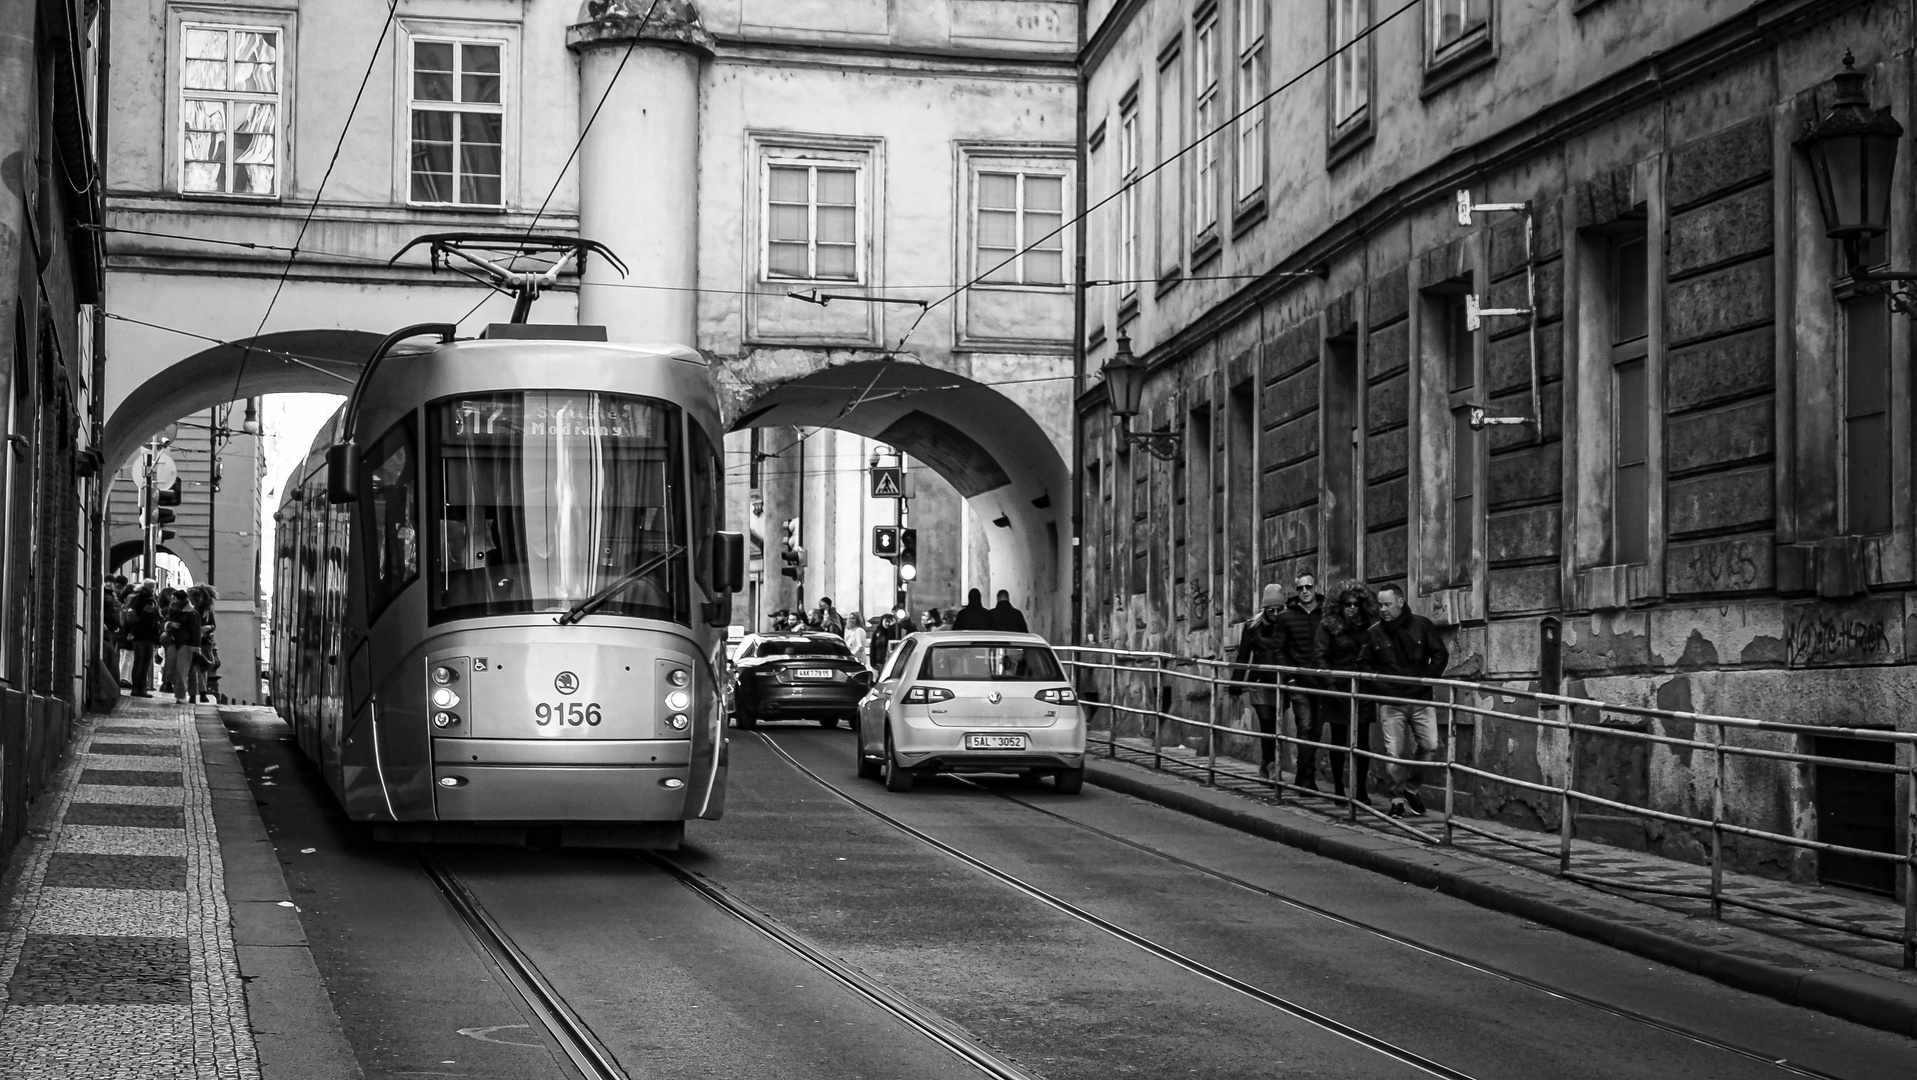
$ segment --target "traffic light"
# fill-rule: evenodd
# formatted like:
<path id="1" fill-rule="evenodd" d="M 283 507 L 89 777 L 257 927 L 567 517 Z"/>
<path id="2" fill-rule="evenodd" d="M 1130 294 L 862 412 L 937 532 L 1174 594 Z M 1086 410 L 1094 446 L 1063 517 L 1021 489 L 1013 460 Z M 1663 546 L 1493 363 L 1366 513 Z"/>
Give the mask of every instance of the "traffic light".
<path id="1" fill-rule="evenodd" d="M 900 579 L 910 581 L 916 578 L 916 528 L 899 528 L 897 532 L 897 559 Z"/>
<path id="2" fill-rule="evenodd" d="M 898 526 L 881 526 L 873 527 L 872 538 L 872 555 L 887 560 L 895 559 L 899 553 Z"/>
<path id="3" fill-rule="evenodd" d="M 158 490 L 156 494 L 156 504 L 163 507 L 172 506 L 179 506 L 181 502 L 181 481 L 177 476 L 169 487 Z M 170 516 L 161 520 L 171 520 Z"/>
<path id="4" fill-rule="evenodd" d="M 799 541 L 799 519 L 793 518 L 782 521 L 783 534 L 781 558 L 782 562 L 781 575 L 796 580 L 801 580 L 806 562 L 805 552 Z"/>

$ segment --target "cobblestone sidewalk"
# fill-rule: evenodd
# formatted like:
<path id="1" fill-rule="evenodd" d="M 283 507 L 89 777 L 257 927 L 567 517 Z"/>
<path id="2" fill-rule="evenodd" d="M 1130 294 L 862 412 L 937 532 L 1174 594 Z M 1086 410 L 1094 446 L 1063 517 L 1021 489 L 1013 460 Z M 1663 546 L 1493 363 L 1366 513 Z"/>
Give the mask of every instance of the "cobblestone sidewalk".
<path id="1" fill-rule="evenodd" d="M 130 1080 L 256 1080 L 260 1074 L 236 960 L 208 786 L 192 706 L 124 697 L 112 715 L 87 721 L 77 754 L 67 762 L 16 857 L 16 872 L 0 932 L 0 1076 L 13 1080 L 123 1078 Z"/>
<path id="2" fill-rule="evenodd" d="M 1651 889 L 1697 892 L 1709 889 L 1710 868 L 1606 844 L 1573 839 L 1570 866 L 1582 883 L 1610 894 L 1697 920 L 1711 918 L 1709 901 L 1645 891 Z M 1725 872 L 1722 887 L 1728 896 L 1895 938 L 1904 931 L 1904 912 L 1901 903 L 1860 893 Z M 1724 906 L 1724 921 L 1801 945 L 1895 970 L 1902 967 L 1901 945 L 1728 905 Z M 1479 836 L 1454 827 L 1451 849 L 1557 877 L 1559 837 L 1496 822 L 1459 818 L 1463 824 L 1492 836 Z M 1424 817 L 1397 820 L 1360 813 L 1355 828 L 1438 844 L 1444 831 L 1439 806 Z M 1273 788 L 1250 763 L 1222 757 L 1216 760 L 1217 789 L 1273 802 Z M 1347 824 L 1347 806 L 1331 799 L 1287 791 L 1278 802 L 1288 810 L 1323 821 Z M 1180 746 L 1164 746 L 1157 755 L 1166 772 L 1205 781 L 1211 764 L 1206 757 Z M 1149 739 L 1119 738 L 1117 760 L 1150 766 L 1155 758 Z M 1109 732 L 1093 732 L 1094 754 L 1104 758 Z M 1617 882 L 1617 887 L 1595 884 L 1592 877 Z"/>

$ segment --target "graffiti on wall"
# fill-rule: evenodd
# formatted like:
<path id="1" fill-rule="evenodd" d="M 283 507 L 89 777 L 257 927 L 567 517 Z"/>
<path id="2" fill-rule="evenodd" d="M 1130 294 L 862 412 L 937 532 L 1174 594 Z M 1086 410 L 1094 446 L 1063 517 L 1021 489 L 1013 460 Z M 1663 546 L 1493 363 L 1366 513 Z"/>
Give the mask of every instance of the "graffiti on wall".
<path id="1" fill-rule="evenodd" d="M 1793 606 L 1786 613 L 1785 639 L 1787 662 L 1790 667 L 1812 667 L 1894 663 L 1902 656 L 1902 604 L 1896 601 L 1866 601 L 1852 604 L 1813 603 Z"/>

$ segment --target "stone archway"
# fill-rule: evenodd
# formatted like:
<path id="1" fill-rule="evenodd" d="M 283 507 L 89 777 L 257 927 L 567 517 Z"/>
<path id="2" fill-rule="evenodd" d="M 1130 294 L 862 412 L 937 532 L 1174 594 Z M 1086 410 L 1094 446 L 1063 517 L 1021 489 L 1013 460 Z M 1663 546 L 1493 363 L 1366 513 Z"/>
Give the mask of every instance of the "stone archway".
<path id="1" fill-rule="evenodd" d="M 1066 428 L 1055 437 L 1025 406 L 990 385 L 935 367 L 900 361 L 862 361 L 827 367 L 796 378 L 763 384 L 722 382 L 722 412 L 730 429 L 785 425 L 838 428 L 891 444 L 937 473 L 964 497 L 977 519 L 991 524 L 985 530 L 993 585 L 1032 599 L 1026 608 L 1032 630 L 1061 641 L 1070 629 L 1070 567 L 1071 477 L 1059 446 L 1069 438 L 1069 379 L 1056 380 L 1056 389 L 1035 400 L 1042 405 L 1062 404 L 1047 421 Z"/>
<path id="2" fill-rule="evenodd" d="M 267 394 L 290 393 L 347 393 L 383 334 L 345 329 L 314 329 L 277 332 L 209 347 L 169 365 L 130 392 L 114 409 L 103 432 L 103 450 L 108 470 L 118 470 L 148 437 L 181 417 L 234 400 Z"/>
<path id="3" fill-rule="evenodd" d="M 115 529 L 109 541 L 108 568 L 115 568 L 139 557 L 144 552 L 144 539 L 139 529 Z M 174 555 L 180 559 L 195 583 L 204 583 L 208 578 L 205 559 L 193 544 L 179 537 L 175 537 L 160 543 L 155 550 Z"/>

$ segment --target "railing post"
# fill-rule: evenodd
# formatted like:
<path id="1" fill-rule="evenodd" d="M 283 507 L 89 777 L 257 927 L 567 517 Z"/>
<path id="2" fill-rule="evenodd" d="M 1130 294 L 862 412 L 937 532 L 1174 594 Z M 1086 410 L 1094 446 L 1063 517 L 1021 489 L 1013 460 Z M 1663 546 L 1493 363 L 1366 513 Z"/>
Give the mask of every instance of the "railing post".
<path id="1" fill-rule="evenodd" d="M 1162 770 L 1162 729 L 1164 718 L 1162 707 L 1164 703 L 1163 687 L 1164 683 L 1163 676 L 1164 667 L 1162 654 L 1154 652 L 1154 677 L 1152 689 L 1153 741 L 1153 770 Z"/>
<path id="2" fill-rule="evenodd" d="M 1722 723 L 1715 726 L 1713 753 L 1713 782 L 1711 828 L 1711 860 L 1710 901 L 1713 918 L 1722 919 L 1722 828 L 1724 793 L 1724 755 L 1722 749 L 1725 738 L 1725 731 Z"/>
<path id="3" fill-rule="evenodd" d="M 1282 671 L 1273 671 L 1273 731 L 1271 739 L 1273 762 L 1272 774 L 1269 779 L 1275 800 L 1282 800 L 1284 795 L 1283 776 L 1283 749 L 1287 741 L 1283 731 L 1286 701 L 1285 686 L 1286 673 Z"/>
<path id="4" fill-rule="evenodd" d="M 1358 779 L 1361 769 L 1368 772 L 1369 761 L 1359 761 L 1357 745 L 1361 729 L 1362 708 L 1358 698 L 1359 682 L 1355 676 L 1349 680 L 1350 697 L 1347 702 L 1348 710 L 1346 772 L 1346 785 L 1349 820 L 1356 822 L 1358 809 Z"/>
<path id="5" fill-rule="evenodd" d="M 1453 764 L 1455 760 L 1455 708 L 1457 691 L 1455 687 L 1446 686 L 1445 773 L 1445 777 L 1442 844 L 1448 846 L 1453 844 L 1452 818 L 1454 810 L 1454 793 Z"/>
<path id="6" fill-rule="evenodd" d="M 1117 690 L 1117 678 L 1119 663 L 1119 656 L 1114 652 L 1108 658 L 1108 663 L 1105 667 L 1108 681 L 1107 698 L 1109 712 L 1108 727 L 1108 759 L 1115 759 L 1118 734 L 1117 729 L 1121 715 L 1120 700 Z"/>
<path id="7" fill-rule="evenodd" d="M 1206 741 L 1208 753 L 1207 783 L 1212 786 L 1216 786 L 1216 764 L 1219 718 L 1217 665 L 1208 662 L 1205 666 L 1209 686 L 1208 701 L 1208 725 L 1206 733 Z"/>
<path id="8" fill-rule="evenodd" d="M 1567 716 L 1563 724 L 1566 735 L 1565 768 L 1560 811 L 1560 873 L 1568 873 L 1570 868 L 1572 842 L 1574 830 L 1574 809 L 1572 795 L 1576 770 L 1574 716 Z"/>
<path id="9" fill-rule="evenodd" d="M 1906 970 L 1917 968 L 1917 743 L 1906 745 L 1906 752 L 1911 755 L 1912 763 L 1906 777 L 1907 835 L 1907 850 L 1904 913 L 1905 917 L 1902 967 Z"/>

